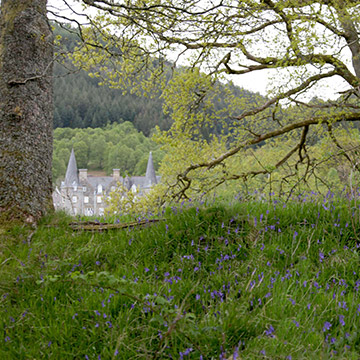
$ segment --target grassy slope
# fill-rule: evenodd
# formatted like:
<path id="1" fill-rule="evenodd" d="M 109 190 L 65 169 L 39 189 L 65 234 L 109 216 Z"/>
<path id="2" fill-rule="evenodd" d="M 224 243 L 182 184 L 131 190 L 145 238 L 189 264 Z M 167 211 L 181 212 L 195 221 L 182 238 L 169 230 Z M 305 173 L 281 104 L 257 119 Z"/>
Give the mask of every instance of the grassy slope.
<path id="1" fill-rule="evenodd" d="M 329 199 L 323 206 L 308 199 L 303 202 L 287 204 L 239 203 L 234 205 L 170 210 L 164 215 L 166 220 L 144 229 L 113 231 L 106 233 L 75 233 L 68 228 L 69 219 L 60 215 L 46 220 L 34 233 L 18 228 L 0 236 L 0 332 L 0 359 L 164 359 L 234 359 L 297 359 L 360 359 L 359 312 L 359 252 L 356 245 L 357 213 L 352 216 L 350 206 L 334 206 Z"/>

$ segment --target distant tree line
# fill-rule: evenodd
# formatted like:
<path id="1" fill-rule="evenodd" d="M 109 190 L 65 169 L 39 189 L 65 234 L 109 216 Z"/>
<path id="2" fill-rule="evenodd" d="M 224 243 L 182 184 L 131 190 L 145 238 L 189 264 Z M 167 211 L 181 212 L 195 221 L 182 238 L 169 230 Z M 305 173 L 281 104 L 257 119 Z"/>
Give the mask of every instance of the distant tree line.
<path id="1" fill-rule="evenodd" d="M 71 150 L 73 147 L 75 152 L 78 168 L 87 168 L 90 170 L 105 170 L 107 174 L 110 174 L 113 168 L 119 168 L 123 177 L 127 174 L 132 175 L 145 175 L 147 163 L 150 151 L 152 151 L 155 169 L 159 169 L 159 164 L 164 155 L 157 145 L 142 133 L 136 130 L 132 123 L 126 121 L 119 124 L 114 124 L 108 125 L 103 128 L 98 128 L 94 129 L 90 128 L 82 129 L 60 128 L 55 129 L 54 134 L 53 173 L 53 178 L 54 182 L 64 177 Z"/>

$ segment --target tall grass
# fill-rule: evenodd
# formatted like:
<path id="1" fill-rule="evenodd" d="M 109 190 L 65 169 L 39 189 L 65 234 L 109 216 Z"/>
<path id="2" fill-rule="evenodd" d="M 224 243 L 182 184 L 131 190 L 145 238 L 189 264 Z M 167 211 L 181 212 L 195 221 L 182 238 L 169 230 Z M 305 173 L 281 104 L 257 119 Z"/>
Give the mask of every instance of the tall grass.
<path id="1" fill-rule="evenodd" d="M 118 230 L 100 233 L 73 232 L 67 224 L 72 220 L 61 214 L 45 219 L 36 231 L 23 228 L 15 228 L 2 236 L 0 244 L 0 331 L 0 359 L 292 359 L 360 359 L 359 241 L 359 210 L 355 202 L 336 201 L 330 197 L 320 200 L 314 194 L 289 203 L 234 202 L 230 205 L 196 206 L 168 209 L 160 222 L 141 229 Z"/>

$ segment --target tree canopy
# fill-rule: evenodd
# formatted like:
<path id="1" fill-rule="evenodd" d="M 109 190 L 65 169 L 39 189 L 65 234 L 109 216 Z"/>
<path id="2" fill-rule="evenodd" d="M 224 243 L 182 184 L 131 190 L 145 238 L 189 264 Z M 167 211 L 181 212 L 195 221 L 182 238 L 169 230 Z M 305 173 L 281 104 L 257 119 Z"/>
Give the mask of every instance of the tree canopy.
<path id="1" fill-rule="evenodd" d="M 313 141 L 323 136 L 325 131 L 341 151 L 347 153 L 337 140 L 333 129 L 337 124 L 359 121 L 360 49 L 359 34 L 360 6 L 356 1 L 334 0 L 313 1 L 301 0 L 283 1 L 261 0 L 236 1 L 232 0 L 202 1 L 195 0 L 133 1 L 81 0 L 87 6 L 100 10 L 96 15 L 88 15 L 93 27 L 82 27 L 83 46 L 73 58 L 74 62 L 111 87 L 131 86 L 134 92 L 147 95 L 162 88 L 165 108 L 172 116 L 173 124 L 169 131 L 159 132 L 157 139 L 166 149 L 167 159 L 163 167 L 163 179 L 169 187 L 168 195 L 176 199 L 203 193 L 230 180 L 246 179 L 257 174 L 270 175 L 289 164 L 300 171 L 291 173 L 305 181 L 316 174 L 318 161 L 309 147 Z M 223 81 L 266 70 L 272 77 L 267 97 L 250 104 L 230 93 L 225 99 L 226 110 L 213 108 Z M 274 151 L 271 159 L 265 165 L 260 159 L 254 160 L 252 169 L 241 165 L 239 161 L 249 147 L 271 141 L 273 149 L 286 143 L 285 151 Z M 341 88 L 333 89 L 334 101 L 308 101 L 313 97 L 321 95 L 329 80 L 336 80 Z M 221 135 L 205 137 L 206 129 L 212 134 L 212 128 L 221 127 Z M 173 60 L 171 71 L 163 66 L 169 59 Z M 352 161 L 352 157 L 347 154 L 346 159 Z"/>
<path id="2" fill-rule="evenodd" d="M 164 87 L 165 109 L 171 113 L 174 123 L 169 131 L 161 133 L 158 138 L 169 150 L 168 154 L 179 166 L 172 170 L 167 169 L 169 184 L 172 188 L 171 196 L 182 197 L 194 190 L 202 192 L 227 180 L 243 178 L 259 173 L 270 173 L 285 164 L 297 153 L 299 163 L 307 163 L 308 168 L 314 165 L 315 160 L 307 150 L 308 140 L 323 128 L 318 124 L 326 124 L 329 133 L 334 122 L 359 120 L 359 109 L 356 99 L 359 94 L 360 69 L 359 16 L 360 5 L 351 1 L 230 1 L 158 1 L 138 2 L 83 0 L 86 4 L 101 11 L 91 19 L 95 27 L 83 29 L 84 47 L 75 61 L 111 86 L 118 87 L 131 83 L 138 92 L 147 93 L 154 84 Z M 220 82 L 226 79 L 264 70 L 272 71 L 275 75 L 268 99 L 262 99 L 256 104 L 238 104 L 243 100 L 229 94 L 226 100 L 227 114 L 222 110 L 215 111 L 213 104 L 218 95 Z M 276 159 L 264 169 L 254 171 L 231 166 L 231 158 L 238 155 L 248 147 L 276 137 L 281 142 L 289 133 L 294 141 L 285 156 Z M 324 104 L 308 103 L 306 93 L 317 94 L 326 79 L 339 78 L 343 81 L 343 94 L 338 94 L 337 100 Z M 221 122 L 224 135 L 205 139 L 199 128 L 212 128 Z M 176 59 L 169 82 L 164 79 L 161 64 L 170 57 Z M 239 108 L 248 106 L 246 110 L 239 114 Z M 179 62 L 182 68 L 174 68 Z"/>

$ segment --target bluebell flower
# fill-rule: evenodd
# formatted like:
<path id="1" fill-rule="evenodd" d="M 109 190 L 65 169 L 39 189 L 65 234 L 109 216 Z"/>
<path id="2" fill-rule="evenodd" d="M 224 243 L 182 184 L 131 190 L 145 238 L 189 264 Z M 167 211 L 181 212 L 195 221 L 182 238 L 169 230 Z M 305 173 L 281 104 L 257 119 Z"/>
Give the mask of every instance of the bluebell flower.
<path id="1" fill-rule="evenodd" d="M 272 337 L 274 337 L 273 333 L 274 333 L 275 330 L 273 326 L 271 324 L 267 330 L 265 330 L 265 335 Z"/>
<path id="2" fill-rule="evenodd" d="M 325 322 L 323 328 L 323 332 L 325 332 L 329 330 L 331 328 L 332 324 L 329 322 Z"/>

